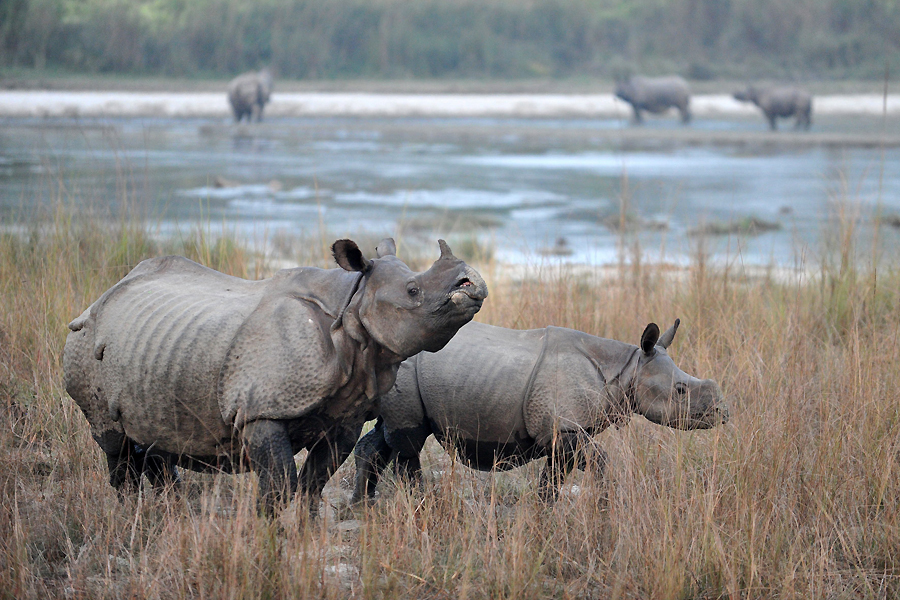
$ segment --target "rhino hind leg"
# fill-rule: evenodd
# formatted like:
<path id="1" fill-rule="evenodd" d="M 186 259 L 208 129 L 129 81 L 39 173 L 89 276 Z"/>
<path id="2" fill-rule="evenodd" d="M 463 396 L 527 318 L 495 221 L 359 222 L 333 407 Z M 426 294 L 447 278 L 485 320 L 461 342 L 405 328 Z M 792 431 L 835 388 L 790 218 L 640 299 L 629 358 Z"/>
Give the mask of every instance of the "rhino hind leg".
<path id="1" fill-rule="evenodd" d="M 389 463 L 393 451 L 385 439 L 383 419 L 379 418 L 374 428 L 357 442 L 354 452 L 357 472 L 356 476 L 354 493 L 351 500 L 353 504 L 357 503 L 365 499 L 374 497 L 375 490 L 379 477 Z"/>
<path id="2" fill-rule="evenodd" d="M 294 456 L 286 423 L 275 420 L 262 419 L 248 423 L 244 426 L 241 433 L 250 461 L 252 470 L 259 476 L 259 506 L 262 512 L 270 516 L 274 515 L 276 507 L 282 507 L 290 502 L 297 489 L 298 483 L 297 471 L 294 462 Z"/>
<path id="3" fill-rule="evenodd" d="M 176 466 L 175 465 L 176 461 L 175 457 L 169 454 L 157 453 L 152 451 L 147 453 L 144 459 L 143 472 L 147 477 L 154 489 L 169 489 L 177 491 L 181 488 L 181 480 Z"/>
<path id="4" fill-rule="evenodd" d="M 632 105 L 633 113 L 633 123 L 637 125 L 643 124 L 643 118 L 641 110 L 637 105 Z"/>
<path id="5" fill-rule="evenodd" d="M 181 482 L 175 466 L 174 457 L 168 454 L 149 451 L 122 434 L 119 443 L 114 445 L 108 438 L 99 442 L 106 455 L 110 484 L 123 497 L 140 489 L 142 476 L 146 475 L 152 486 L 156 489 L 168 488 L 177 489 Z"/>

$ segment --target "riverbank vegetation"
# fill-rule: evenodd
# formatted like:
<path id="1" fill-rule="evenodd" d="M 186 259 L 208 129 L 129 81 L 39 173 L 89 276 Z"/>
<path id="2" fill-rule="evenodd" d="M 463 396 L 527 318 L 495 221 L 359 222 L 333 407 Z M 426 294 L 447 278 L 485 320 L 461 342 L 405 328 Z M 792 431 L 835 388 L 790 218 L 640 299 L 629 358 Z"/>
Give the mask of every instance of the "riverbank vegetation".
<path id="1" fill-rule="evenodd" d="M 667 326 L 680 316 L 683 324 L 670 353 L 686 372 L 718 380 L 732 405 L 732 423 L 710 431 L 678 432 L 650 424 L 640 417 L 594 438 L 611 456 L 605 480 L 576 473 L 556 506 L 542 505 L 533 486 L 541 463 L 494 476 L 465 469 L 431 442 L 424 457 L 425 483 L 420 489 L 387 480 L 374 507 L 344 508 L 354 472 L 352 462 L 344 465 L 325 491 L 330 508 L 312 522 L 293 506 L 272 523 L 256 515 L 252 477 L 187 473 L 182 496 L 145 489 L 142 496 L 119 501 L 108 483 L 105 463 L 84 418 L 63 389 L 61 358 L 68 322 L 144 257 L 175 251 L 232 274 L 253 278 L 268 275 L 274 264 L 238 239 L 210 235 L 208 227 L 194 227 L 173 241 L 160 241 L 142 220 L 73 217 L 63 207 L 43 222 L 11 223 L 0 235 L 0 563 L 0 598 L 274 598 L 282 597 L 361 598 L 896 598 L 900 591 L 900 372 L 896 367 L 900 334 L 900 273 L 895 266 L 877 268 L 855 259 L 853 223 L 837 223 L 835 258 L 806 278 L 746 277 L 708 266 L 701 255 L 684 269 L 627 261 L 600 276 L 537 262 L 515 276 L 491 259 L 478 264 L 492 291 L 478 320 L 509 327 L 565 326 L 635 343 L 649 320 Z M 326 265 L 327 237 L 289 246 L 296 263 Z M 405 247 L 399 252 L 422 267 L 434 257 L 434 248 Z"/>
<path id="2" fill-rule="evenodd" d="M 893 1 L 859 0 L 644 0 L 416 0 L 260 0 L 248 3 L 237 0 L 11 0 L 0 4 L 0 66 L 64 70 L 68 72 L 146 74 L 179 77 L 226 77 L 267 64 L 286 79 L 383 78 L 612 78 L 635 70 L 650 73 L 677 72 L 690 78 L 882 79 L 890 65 L 900 68 L 900 4 Z"/>

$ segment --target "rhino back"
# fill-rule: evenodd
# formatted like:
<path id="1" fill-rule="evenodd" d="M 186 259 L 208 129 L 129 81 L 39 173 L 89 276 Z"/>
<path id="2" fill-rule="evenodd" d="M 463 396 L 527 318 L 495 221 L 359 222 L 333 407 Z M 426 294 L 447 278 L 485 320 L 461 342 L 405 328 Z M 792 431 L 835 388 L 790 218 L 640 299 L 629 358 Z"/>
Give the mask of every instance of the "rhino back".
<path id="1" fill-rule="evenodd" d="M 618 373 L 618 366 L 633 347 L 618 341 L 601 338 L 579 331 L 556 327 L 547 327 L 539 361 L 536 365 L 524 411 L 527 430 L 540 446 L 548 446 L 557 431 L 585 431 L 592 433 L 603 430 L 610 422 L 607 382 L 615 378 Z"/>
<path id="2" fill-rule="evenodd" d="M 773 115 L 783 117 L 789 117 L 796 113 L 804 113 L 810 111 L 811 101 L 811 96 L 806 92 L 794 87 L 782 87 L 780 88 L 772 88 L 765 91 L 760 103 L 766 112 Z"/>
<path id="3" fill-rule="evenodd" d="M 124 280 L 102 297 L 91 311 L 94 330 L 95 381 L 98 393 L 108 405 L 111 417 L 118 420 L 133 440 L 172 452 L 199 455 L 214 455 L 219 445 L 231 436 L 231 427 L 222 418 L 216 397 L 217 381 L 226 353 L 237 330 L 255 308 L 266 289 L 267 282 L 252 282 L 225 275 L 178 257 L 165 257 L 139 266 L 141 274 Z"/>
<path id="4" fill-rule="evenodd" d="M 680 106 L 685 105 L 689 102 L 690 90 L 686 81 L 676 76 L 654 78 L 636 78 L 635 87 L 638 92 L 639 101 L 647 107 L 650 112 L 663 110 L 671 106 Z"/>
<path id="5" fill-rule="evenodd" d="M 440 436 L 449 435 L 485 443 L 507 443 L 527 437 L 523 411 L 523 404 L 535 362 L 540 352 L 543 330 L 518 331 L 473 322 L 462 327 L 455 337 L 438 353 L 421 353 L 418 357 L 418 386 L 427 415 Z"/>

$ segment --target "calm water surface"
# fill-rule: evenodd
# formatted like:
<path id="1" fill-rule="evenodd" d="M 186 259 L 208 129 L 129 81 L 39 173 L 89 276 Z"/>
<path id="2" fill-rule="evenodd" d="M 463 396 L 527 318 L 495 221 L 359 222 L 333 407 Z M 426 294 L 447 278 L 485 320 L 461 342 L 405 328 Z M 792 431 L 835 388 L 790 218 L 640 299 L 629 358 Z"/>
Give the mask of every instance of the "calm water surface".
<path id="1" fill-rule="evenodd" d="M 18 220 L 35 210 L 53 207 L 61 197 L 69 205 L 119 212 L 126 197 L 165 232 L 196 223 L 209 222 L 257 242 L 283 236 L 317 237 L 324 227 L 331 238 L 359 232 L 457 240 L 475 237 L 494 246 L 499 259 L 516 262 L 532 261 L 556 245 L 570 255 L 545 259 L 605 263 L 616 260 L 623 241 L 649 258 L 685 262 L 701 251 L 713 258 L 756 264 L 815 262 L 836 238 L 834 222 L 842 210 L 856 219 L 860 243 L 870 253 L 875 214 L 900 214 L 900 151 L 896 149 L 737 143 L 724 145 L 676 143 L 666 133 L 681 126 L 673 121 L 652 121 L 646 126 L 660 134 L 636 141 L 622 134 L 628 125 L 620 121 L 582 119 L 322 118 L 314 119 L 274 119 L 260 125 L 238 127 L 216 119 L 3 120 L 0 129 L 0 217 Z M 753 218 L 778 228 L 758 235 L 696 235 L 704 224 L 725 224 Z M 862 118 L 819 118 L 813 131 L 876 132 L 882 124 Z M 694 122 L 693 129 L 756 131 L 765 129 L 761 120 Z M 884 226 L 878 231 L 883 254 L 889 257 L 897 251 L 900 229 Z M 623 239 L 616 226 L 628 221 L 630 231 Z"/>

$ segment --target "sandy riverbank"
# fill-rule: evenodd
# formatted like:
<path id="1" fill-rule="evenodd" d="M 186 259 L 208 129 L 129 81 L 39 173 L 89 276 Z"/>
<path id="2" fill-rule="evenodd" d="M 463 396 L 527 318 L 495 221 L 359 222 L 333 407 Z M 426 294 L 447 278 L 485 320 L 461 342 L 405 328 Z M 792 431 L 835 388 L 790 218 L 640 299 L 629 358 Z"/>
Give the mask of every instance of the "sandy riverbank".
<path id="1" fill-rule="evenodd" d="M 268 117 L 339 116 L 391 117 L 408 116 L 462 117 L 488 116 L 503 117 L 576 117 L 629 118 L 630 109 L 610 94 L 426 94 L 350 92 L 287 92 L 274 94 L 265 112 Z M 228 118 L 230 109 L 223 93 L 202 92 L 182 93 L 106 91 L 98 92 L 70 91 L 11 91 L 0 91 L 0 117 L 179 117 Z M 817 96 L 814 101 L 814 114 L 819 115 L 900 116 L 900 95 L 843 94 Z M 754 106 L 740 103 L 724 93 L 693 96 L 691 109 L 696 117 L 751 117 L 759 115 Z"/>

